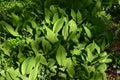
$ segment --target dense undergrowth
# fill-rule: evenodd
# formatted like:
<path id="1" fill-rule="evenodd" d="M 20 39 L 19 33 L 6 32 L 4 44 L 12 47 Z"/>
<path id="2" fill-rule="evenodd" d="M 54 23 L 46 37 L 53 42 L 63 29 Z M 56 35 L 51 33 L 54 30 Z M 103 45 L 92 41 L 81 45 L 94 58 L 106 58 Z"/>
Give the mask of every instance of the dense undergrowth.
<path id="1" fill-rule="evenodd" d="M 107 76 L 105 72 L 109 66 L 111 66 L 110 62 L 112 62 L 111 51 L 108 49 L 114 40 L 119 38 L 119 28 L 113 32 L 110 26 L 111 21 L 116 20 L 110 11 L 112 5 L 118 3 L 111 0 L 106 1 L 102 0 L 89 0 L 88 2 L 84 0 L 79 1 L 79 0 L 73 1 L 75 0 L 69 0 L 71 1 L 66 0 L 62 1 L 62 0 L 55 1 L 55 0 L 26 0 L 22 1 L 22 0 L 1 1 L 0 2 L 0 80 L 62 80 L 73 79 L 84 80 L 107 80 Z M 120 61 L 118 58 L 116 60 Z M 118 62 L 117 66 L 120 64 Z"/>

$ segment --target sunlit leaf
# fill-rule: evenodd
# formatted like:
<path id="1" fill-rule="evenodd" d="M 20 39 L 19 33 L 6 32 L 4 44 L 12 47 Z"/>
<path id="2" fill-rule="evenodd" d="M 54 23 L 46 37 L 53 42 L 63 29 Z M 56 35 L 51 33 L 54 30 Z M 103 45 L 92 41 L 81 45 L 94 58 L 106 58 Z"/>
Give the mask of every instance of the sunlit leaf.
<path id="1" fill-rule="evenodd" d="M 104 72 L 107 68 L 106 64 L 104 63 L 102 63 L 97 66 L 97 70 L 101 71 L 99 72 Z"/>
<path id="2" fill-rule="evenodd" d="M 86 48 L 87 54 L 87 58 L 90 63 L 92 61 L 94 57 L 91 51 L 90 52 L 90 48 Z"/>
<path id="3" fill-rule="evenodd" d="M 34 66 L 35 68 L 35 58 L 34 57 L 30 57 L 26 59 L 25 59 L 21 66 L 21 71 L 23 75 L 30 73 L 33 68 Z"/>
<path id="4" fill-rule="evenodd" d="M 16 80 L 20 80 L 18 79 L 20 78 L 16 77 L 20 75 L 18 68 L 17 70 L 12 69 L 14 68 L 9 68 L 7 71 L 9 75 L 11 78 L 11 79 Z"/>
<path id="5" fill-rule="evenodd" d="M 38 70 L 38 66 L 37 66 L 30 72 L 29 79 L 30 80 L 36 80 L 37 75 L 39 71 Z"/>
<path id="6" fill-rule="evenodd" d="M 70 28 L 70 32 L 76 32 L 77 29 L 77 25 L 75 21 L 74 20 L 70 20 L 69 23 Z"/>
<path id="7" fill-rule="evenodd" d="M 62 18 L 60 19 L 58 19 L 55 23 L 53 27 L 53 31 L 54 33 L 58 33 L 61 29 L 62 28 L 64 23 L 64 19 Z"/>
<path id="8" fill-rule="evenodd" d="M 41 54 L 39 54 L 37 58 L 38 61 L 42 64 L 47 65 L 48 64 L 46 58 Z"/>
<path id="9" fill-rule="evenodd" d="M 84 27 L 85 31 L 87 35 L 87 37 L 92 38 L 92 35 L 90 30 L 85 26 Z"/>
<path id="10" fill-rule="evenodd" d="M 60 66 L 64 66 L 66 62 L 66 58 L 67 54 L 65 48 L 61 45 L 59 45 L 58 50 L 57 48 L 56 59 L 57 61 Z"/>
<path id="11" fill-rule="evenodd" d="M 56 34 L 50 29 L 46 27 L 47 34 L 46 37 L 51 43 L 54 43 L 58 41 Z"/>

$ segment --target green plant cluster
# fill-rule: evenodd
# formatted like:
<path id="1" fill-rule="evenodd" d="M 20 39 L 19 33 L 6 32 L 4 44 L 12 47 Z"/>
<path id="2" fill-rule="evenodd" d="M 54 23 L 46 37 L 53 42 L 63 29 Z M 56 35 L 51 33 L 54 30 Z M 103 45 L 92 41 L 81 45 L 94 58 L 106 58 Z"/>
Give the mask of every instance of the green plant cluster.
<path id="1" fill-rule="evenodd" d="M 29 0 L 22 1 L 18 1 L 1 1 L 0 16 L 0 80 L 65 80 L 69 79 L 88 80 L 107 80 L 106 74 L 105 72 L 107 68 L 106 62 L 107 63 L 111 62 L 111 59 L 108 58 L 109 56 L 105 50 L 108 43 L 112 41 L 111 33 L 107 26 L 109 22 L 111 16 L 106 14 L 102 9 L 102 0 L 89 0 L 86 5 L 86 0 L 80 0 L 82 1 L 76 0 L 77 1 L 70 0 L 70 3 L 68 4 L 69 1 L 65 0 L 66 1 L 58 0 L 59 1 L 51 0 L 39 0 L 35 1 Z M 60 6 L 63 2 L 64 6 Z"/>

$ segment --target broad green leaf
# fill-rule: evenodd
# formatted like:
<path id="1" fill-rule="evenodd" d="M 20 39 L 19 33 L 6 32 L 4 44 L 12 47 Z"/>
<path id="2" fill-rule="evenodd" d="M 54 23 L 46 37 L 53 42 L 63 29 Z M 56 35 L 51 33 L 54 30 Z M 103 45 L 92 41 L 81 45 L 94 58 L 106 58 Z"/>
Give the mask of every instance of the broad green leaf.
<path id="1" fill-rule="evenodd" d="M 37 39 L 32 41 L 31 44 L 31 46 L 36 55 L 38 54 L 39 44 L 41 42 L 41 38 L 37 38 Z"/>
<path id="2" fill-rule="evenodd" d="M 54 33 L 58 33 L 62 28 L 64 23 L 64 19 L 62 18 L 60 19 L 58 19 L 55 23 L 53 27 L 53 31 Z"/>
<path id="3" fill-rule="evenodd" d="M 14 70 L 16 69 L 11 68 L 10 67 L 7 71 L 12 80 L 19 80 L 18 76 L 20 76 L 20 73 L 18 69 Z"/>
<path id="4" fill-rule="evenodd" d="M 47 34 L 46 37 L 51 43 L 54 43 L 58 41 L 56 34 L 50 29 L 46 27 Z"/>
<path id="5" fill-rule="evenodd" d="M 106 64 L 104 63 L 102 63 L 100 64 L 95 68 L 101 72 L 104 72 L 107 68 Z"/>
<path id="6" fill-rule="evenodd" d="M 62 34 L 64 36 L 64 40 L 66 40 L 68 36 L 68 24 L 66 23 L 64 27 L 63 25 Z"/>
<path id="7" fill-rule="evenodd" d="M 60 44 L 57 50 L 56 57 L 56 59 L 57 61 L 60 66 L 64 66 L 66 63 L 66 58 L 67 54 L 65 48 L 61 45 Z"/>
<path id="8" fill-rule="evenodd" d="M 30 80 L 36 80 L 37 75 L 39 71 L 38 70 L 38 65 L 30 72 L 29 79 Z"/>
<path id="9" fill-rule="evenodd" d="M 53 67 L 56 62 L 54 59 L 50 59 L 48 63 L 48 65 L 49 67 Z"/>
<path id="10" fill-rule="evenodd" d="M 6 80 L 13 80 L 10 75 L 9 72 L 6 72 Z"/>
<path id="11" fill-rule="evenodd" d="M 75 11 L 72 9 L 71 10 L 71 15 L 74 21 L 75 20 L 76 22 L 76 16 L 77 16 Z"/>
<path id="12" fill-rule="evenodd" d="M 29 58 L 25 59 L 21 66 L 21 71 L 23 75 L 30 73 L 32 70 L 34 66 L 35 68 L 35 58 L 33 57 L 27 57 Z"/>
<path id="13" fill-rule="evenodd" d="M 92 35 L 90 30 L 85 26 L 84 25 L 84 29 L 87 35 L 87 37 L 92 38 Z"/>
<path id="14" fill-rule="evenodd" d="M 77 14 L 77 23 L 80 24 L 81 24 L 83 20 L 82 19 L 82 15 L 78 9 Z"/>
<path id="15" fill-rule="evenodd" d="M 37 54 L 36 60 L 37 62 L 43 64 L 44 65 L 48 65 L 46 58 L 41 54 L 39 54 L 38 56 Z"/>
<path id="16" fill-rule="evenodd" d="M 93 40 L 93 43 L 91 43 L 86 47 L 89 48 L 92 53 L 95 49 L 96 49 L 99 54 L 100 52 L 100 48 Z"/>
<path id="17" fill-rule="evenodd" d="M 70 20 L 69 22 L 70 30 L 70 34 L 72 32 L 76 32 L 77 28 L 77 25 L 75 21 L 74 20 Z"/>
<path id="18" fill-rule="evenodd" d="M 90 63 L 92 61 L 94 57 L 91 51 L 90 52 L 90 48 L 86 48 L 87 54 L 87 59 Z"/>
<path id="19" fill-rule="evenodd" d="M 70 77 L 73 77 L 75 73 L 73 61 L 72 62 L 71 58 L 67 58 L 66 63 L 67 71 Z"/>
<path id="20" fill-rule="evenodd" d="M 42 45 L 44 52 L 46 52 L 47 53 L 50 49 L 51 51 L 52 46 L 51 45 L 47 40 L 43 39 L 42 41 Z"/>
<path id="21" fill-rule="evenodd" d="M 2 21 L 0 22 L 3 26 L 4 24 L 7 30 L 8 31 L 10 31 L 8 32 L 14 36 L 19 36 L 19 33 L 15 31 L 13 27 L 11 25 L 4 21 Z"/>

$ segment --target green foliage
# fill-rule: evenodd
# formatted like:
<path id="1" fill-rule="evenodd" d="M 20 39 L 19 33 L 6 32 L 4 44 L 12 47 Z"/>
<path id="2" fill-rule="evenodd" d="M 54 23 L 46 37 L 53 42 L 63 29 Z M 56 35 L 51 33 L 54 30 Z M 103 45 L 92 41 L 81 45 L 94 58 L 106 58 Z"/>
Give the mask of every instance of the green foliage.
<path id="1" fill-rule="evenodd" d="M 0 10 L 2 15 L 0 17 L 4 18 L 0 20 L 0 74 L 0 78 L 4 80 L 37 80 L 46 79 L 53 80 L 51 79 L 58 80 L 74 79 L 83 80 L 106 80 L 106 76 L 105 72 L 107 68 L 106 62 L 107 63 L 111 62 L 111 59 L 108 58 L 109 56 L 106 51 L 104 51 L 107 43 L 106 40 L 109 40 L 110 37 L 106 37 L 110 32 L 106 26 L 109 22 L 109 18 L 104 17 L 108 14 L 102 12 L 102 1 L 100 0 L 96 1 L 92 0 L 87 2 L 83 0 L 80 1 L 78 0 L 75 1 L 71 0 L 69 5 L 67 0 L 63 1 L 62 0 L 58 0 L 58 2 L 54 0 L 44 0 L 46 1 L 41 0 L 39 3 L 31 0 L 26 0 L 24 1 L 9 1 L 11 2 L 6 1 L 6 8 L 8 12 L 4 14 L 4 6 Z M 67 7 L 59 5 L 64 2 L 67 6 Z M 17 12 L 17 8 L 19 8 L 19 12 Z M 99 34 L 102 32 L 103 30 L 103 34 Z M 43 6 L 42 2 L 45 4 Z M 13 5 L 8 5 L 12 3 Z"/>

